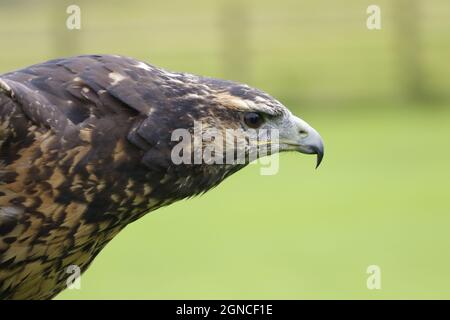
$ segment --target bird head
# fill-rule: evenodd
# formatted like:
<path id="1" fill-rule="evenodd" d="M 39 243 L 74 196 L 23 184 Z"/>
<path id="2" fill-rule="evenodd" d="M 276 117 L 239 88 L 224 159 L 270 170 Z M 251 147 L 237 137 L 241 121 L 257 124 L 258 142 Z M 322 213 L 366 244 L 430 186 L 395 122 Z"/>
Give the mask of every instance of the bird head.
<path id="1" fill-rule="evenodd" d="M 233 82 L 208 79 L 203 80 L 214 93 L 210 97 L 210 103 L 213 107 L 208 108 L 202 120 L 207 123 L 209 127 L 218 128 L 219 136 L 227 136 L 225 131 L 231 129 L 235 136 L 234 143 L 224 142 L 226 152 L 230 149 L 242 150 L 248 160 L 256 160 L 248 153 L 255 152 L 257 157 L 276 152 L 295 151 L 306 154 L 315 154 L 317 158 L 316 168 L 320 165 L 324 154 L 324 148 L 322 139 L 319 133 L 305 121 L 294 115 L 281 103 L 269 95 L 261 91 L 242 84 L 237 84 Z M 220 138 L 218 144 L 222 144 Z"/>
<path id="2" fill-rule="evenodd" d="M 178 195 L 183 188 L 185 196 L 202 193 L 217 185 L 225 178 L 244 167 L 248 163 L 260 157 L 280 152 L 295 151 L 306 154 L 317 154 L 317 167 L 321 163 L 324 153 L 322 138 L 316 130 L 303 120 L 294 115 L 278 101 L 266 93 L 246 85 L 233 82 L 183 74 L 170 73 L 164 81 L 168 84 L 164 95 L 170 99 L 163 99 L 167 105 L 163 108 L 159 107 L 152 110 L 148 119 L 153 119 L 151 125 L 146 126 L 164 128 L 159 132 L 171 133 L 170 137 L 157 134 L 154 139 L 164 147 L 150 149 L 145 158 L 151 168 L 157 162 L 162 163 L 165 172 L 171 172 L 170 177 L 178 176 Z M 162 140 L 171 140 L 170 147 L 160 143 Z M 161 154 L 165 154 L 165 159 L 161 161 Z M 166 152 L 161 152 L 161 148 L 165 148 Z"/>

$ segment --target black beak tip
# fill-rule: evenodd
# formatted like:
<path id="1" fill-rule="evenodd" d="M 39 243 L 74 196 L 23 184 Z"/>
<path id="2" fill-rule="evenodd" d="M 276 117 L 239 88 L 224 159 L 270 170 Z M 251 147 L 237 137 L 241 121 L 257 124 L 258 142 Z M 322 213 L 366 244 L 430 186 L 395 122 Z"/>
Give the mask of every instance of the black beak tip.
<path id="1" fill-rule="evenodd" d="M 323 147 L 321 148 L 317 148 L 314 150 L 317 156 L 316 170 L 319 167 L 322 161 L 324 156 L 324 152 Z"/>
<path id="2" fill-rule="evenodd" d="M 323 158 L 323 154 L 317 154 L 317 160 L 316 169 L 318 169 L 318 167 L 319 167 L 321 163 Z"/>

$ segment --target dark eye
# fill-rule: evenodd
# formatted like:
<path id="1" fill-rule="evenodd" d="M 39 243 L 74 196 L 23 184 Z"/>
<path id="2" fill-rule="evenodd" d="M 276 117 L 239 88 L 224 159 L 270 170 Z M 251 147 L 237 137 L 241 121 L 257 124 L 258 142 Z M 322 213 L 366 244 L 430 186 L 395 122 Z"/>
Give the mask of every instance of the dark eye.
<path id="1" fill-rule="evenodd" d="M 254 112 L 249 112 L 244 115 L 244 121 L 247 126 L 255 129 L 259 127 L 263 124 L 264 120 L 263 116 L 261 114 Z"/>

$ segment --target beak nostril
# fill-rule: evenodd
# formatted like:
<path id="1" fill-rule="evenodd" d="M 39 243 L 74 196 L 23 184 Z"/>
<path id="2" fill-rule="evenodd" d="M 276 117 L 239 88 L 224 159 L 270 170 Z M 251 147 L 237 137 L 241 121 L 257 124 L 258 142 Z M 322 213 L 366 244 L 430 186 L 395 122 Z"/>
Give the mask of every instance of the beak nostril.
<path id="1" fill-rule="evenodd" d="M 299 132 L 301 137 L 304 138 L 306 138 L 308 136 L 308 132 L 304 130 L 300 130 Z"/>

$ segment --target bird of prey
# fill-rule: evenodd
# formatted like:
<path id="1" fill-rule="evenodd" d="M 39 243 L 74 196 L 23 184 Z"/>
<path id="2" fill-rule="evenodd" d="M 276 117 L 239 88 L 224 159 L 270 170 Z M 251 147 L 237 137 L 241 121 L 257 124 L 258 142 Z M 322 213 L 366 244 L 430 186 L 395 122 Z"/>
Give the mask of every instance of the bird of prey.
<path id="1" fill-rule="evenodd" d="M 130 223 L 150 212 L 179 200 L 201 194 L 215 186 L 248 163 L 173 163 L 170 153 L 176 142 L 171 139 L 171 133 L 180 128 L 192 130 L 194 121 L 222 130 L 278 129 L 279 134 L 278 151 L 297 151 L 308 154 L 317 154 L 319 164 L 323 155 L 323 142 L 318 132 L 269 95 L 261 91 L 239 83 L 168 71 L 131 58 L 112 55 L 86 55 L 48 61 L 16 71 L 0 75 L 0 299 L 50 299 L 66 287 L 67 268 L 75 264 L 83 272 L 109 241 Z"/>

